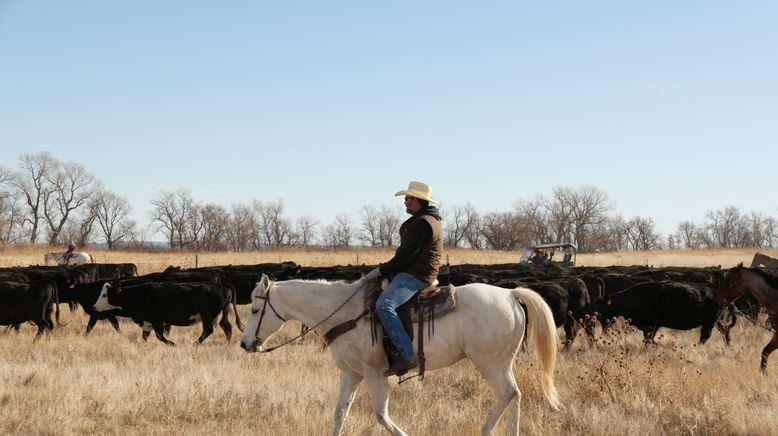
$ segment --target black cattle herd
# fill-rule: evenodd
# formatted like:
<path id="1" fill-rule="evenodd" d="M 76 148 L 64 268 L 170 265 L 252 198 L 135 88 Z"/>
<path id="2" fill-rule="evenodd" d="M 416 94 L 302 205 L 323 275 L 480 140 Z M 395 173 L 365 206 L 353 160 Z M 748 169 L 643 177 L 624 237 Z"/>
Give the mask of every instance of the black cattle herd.
<path id="1" fill-rule="evenodd" d="M 19 330 L 19 325 L 29 321 L 38 327 L 36 338 L 60 323 L 59 304 L 66 304 L 74 311 L 79 305 L 89 317 L 85 330 L 88 335 L 98 320 L 108 320 L 116 331 L 120 329 L 117 317 L 130 318 L 143 328 L 144 340 L 153 330 L 160 341 L 173 345 L 164 332 L 171 326 L 182 326 L 203 323 L 201 342 L 211 334 L 217 317 L 221 314 L 220 326 L 229 340 L 232 329 L 228 313 L 233 311 L 238 327 L 242 328 L 236 305 L 250 304 L 255 283 L 265 274 L 276 280 L 302 279 L 355 280 L 375 267 L 370 265 L 325 267 L 302 267 L 293 262 L 235 266 L 231 265 L 186 269 L 171 266 L 166 271 L 138 276 L 135 264 L 90 264 L 74 266 L 37 266 L 0 268 L 0 324 Z M 735 312 L 755 319 L 759 311 L 758 303 L 749 296 L 738 299 L 737 307 L 719 308 L 712 299 L 728 272 L 717 267 L 700 268 L 680 267 L 655 268 L 644 266 L 579 267 L 565 269 L 552 265 L 522 264 L 444 266 L 438 278 L 441 285 L 451 284 L 486 283 L 506 288 L 527 287 L 539 293 L 550 306 L 557 326 L 565 329 L 565 347 L 569 348 L 580 330 L 593 341 L 598 320 L 605 331 L 613 318 L 622 317 L 643 332 L 645 343 L 652 343 L 659 327 L 686 330 L 701 327 L 700 342 L 705 343 L 715 325 L 730 343 L 729 330 L 736 320 Z"/>

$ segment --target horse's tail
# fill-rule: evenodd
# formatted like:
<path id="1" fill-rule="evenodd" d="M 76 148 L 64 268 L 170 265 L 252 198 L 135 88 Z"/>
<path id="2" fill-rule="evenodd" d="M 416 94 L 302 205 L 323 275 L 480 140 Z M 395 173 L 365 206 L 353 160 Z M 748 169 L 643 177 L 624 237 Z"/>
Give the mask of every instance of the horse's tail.
<path id="1" fill-rule="evenodd" d="M 527 317 L 529 328 L 529 337 L 533 346 L 537 350 L 541 360 L 542 377 L 541 383 L 544 394 L 550 405 L 557 411 L 562 405 L 557 391 L 554 384 L 554 375 L 558 341 L 552 313 L 548 305 L 538 293 L 526 288 L 515 288 L 513 292 L 514 297 L 526 306 Z"/>

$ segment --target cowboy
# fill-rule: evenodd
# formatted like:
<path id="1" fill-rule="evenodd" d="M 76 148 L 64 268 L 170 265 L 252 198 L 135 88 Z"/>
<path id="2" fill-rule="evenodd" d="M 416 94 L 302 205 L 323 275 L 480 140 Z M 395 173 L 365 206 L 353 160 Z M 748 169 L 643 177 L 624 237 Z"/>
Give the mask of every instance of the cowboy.
<path id="1" fill-rule="evenodd" d="M 443 247 L 442 231 L 438 209 L 429 203 L 439 203 L 431 197 L 431 188 L 426 184 L 416 181 L 411 181 L 407 190 L 398 191 L 395 196 L 405 195 L 404 202 L 407 213 L 411 215 L 399 228 L 400 243 L 393 258 L 366 274 L 366 279 L 374 279 L 380 276 L 389 277 L 391 281 L 376 301 L 376 310 L 384 329 L 395 348 L 402 357 L 391 365 L 384 375 L 401 375 L 418 366 L 418 360 L 409 337 L 404 328 L 396 312 L 397 308 L 409 300 L 417 293 L 434 282 L 437 278 Z"/>
<path id="2" fill-rule="evenodd" d="M 547 254 L 540 250 L 535 250 L 535 251 L 530 261 L 535 264 L 541 264 L 545 263 L 547 259 Z"/>
<path id="3" fill-rule="evenodd" d="M 67 251 L 64 253 L 63 257 L 65 264 L 69 263 L 69 259 L 75 257 L 75 251 L 76 246 L 75 242 L 71 240 L 68 245 L 67 247 Z"/>

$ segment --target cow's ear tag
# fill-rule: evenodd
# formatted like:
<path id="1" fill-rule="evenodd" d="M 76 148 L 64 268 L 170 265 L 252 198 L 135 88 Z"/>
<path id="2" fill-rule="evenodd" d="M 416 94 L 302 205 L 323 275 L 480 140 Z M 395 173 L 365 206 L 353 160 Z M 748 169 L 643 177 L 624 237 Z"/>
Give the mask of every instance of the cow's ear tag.
<path id="1" fill-rule="evenodd" d="M 116 293 L 118 294 L 122 292 L 123 290 L 123 288 L 121 287 L 117 289 Z"/>
<path id="2" fill-rule="evenodd" d="M 75 283 L 70 283 L 69 288 L 72 289 L 75 287 Z"/>
<path id="3" fill-rule="evenodd" d="M 612 300 L 610 299 L 608 299 L 607 302 L 608 305 L 611 305 L 612 304 Z"/>

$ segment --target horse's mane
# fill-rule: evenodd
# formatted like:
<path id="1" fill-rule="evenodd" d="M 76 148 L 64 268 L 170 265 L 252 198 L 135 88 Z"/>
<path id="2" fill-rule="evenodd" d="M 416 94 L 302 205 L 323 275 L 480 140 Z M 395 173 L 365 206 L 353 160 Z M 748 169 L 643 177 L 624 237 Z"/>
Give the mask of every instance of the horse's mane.
<path id="1" fill-rule="evenodd" d="M 770 272 L 764 270 L 760 268 L 743 268 L 749 271 L 757 274 L 761 276 L 765 281 L 770 286 L 775 289 L 778 289 L 778 276 Z"/>

